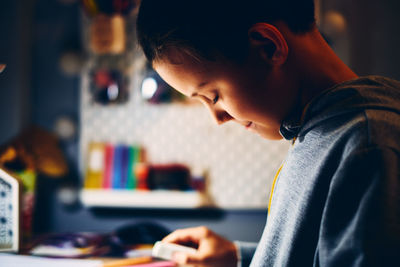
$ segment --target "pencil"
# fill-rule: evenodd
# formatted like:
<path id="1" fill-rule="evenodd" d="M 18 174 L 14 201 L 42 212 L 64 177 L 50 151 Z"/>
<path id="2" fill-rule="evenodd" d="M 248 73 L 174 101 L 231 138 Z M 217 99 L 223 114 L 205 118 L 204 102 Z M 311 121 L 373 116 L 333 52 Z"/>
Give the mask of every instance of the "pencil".
<path id="1" fill-rule="evenodd" d="M 112 261 L 105 263 L 103 263 L 103 267 L 117 267 L 128 266 L 137 264 L 141 264 L 148 263 L 152 261 L 152 257 L 139 257 L 135 258 L 131 258 L 118 260 Z"/>

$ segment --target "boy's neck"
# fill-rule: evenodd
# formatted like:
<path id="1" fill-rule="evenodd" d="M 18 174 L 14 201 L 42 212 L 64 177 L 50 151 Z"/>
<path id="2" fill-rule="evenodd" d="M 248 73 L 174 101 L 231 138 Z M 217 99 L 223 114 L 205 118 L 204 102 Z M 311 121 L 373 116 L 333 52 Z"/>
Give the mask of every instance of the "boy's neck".
<path id="1" fill-rule="evenodd" d="M 357 76 L 333 51 L 321 35 L 319 31 L 316 28 L 307 34 L 300 35 L 287 32 L 286 37 L 291 50 L 290 57 L 288 60 L 290 67 L 295 69 L 295 70 L 300 89 L 299 91 L 301 102 L 301 106 L 305 107 L 309 101 L 323 91 L 337 84 L 353 79 L 357 78 Z"/>

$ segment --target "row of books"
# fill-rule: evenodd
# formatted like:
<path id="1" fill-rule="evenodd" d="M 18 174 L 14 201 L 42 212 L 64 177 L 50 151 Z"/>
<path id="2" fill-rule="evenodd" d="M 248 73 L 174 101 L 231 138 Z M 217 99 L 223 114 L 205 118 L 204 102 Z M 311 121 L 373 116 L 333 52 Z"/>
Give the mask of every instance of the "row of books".
<path id="1" fill-rule="evenodd" d="M 88 150 L 88 154 L 84 187 L 87 189 L 132 189 L 146 189 L 146 183 L 142 181 L 146 179 L 146 175 L 141 167 L 141 166 L 144 161 L 144 152 L 142 148 L 136 146 L 116 145 L 105 143 L 90 143 Z"/>

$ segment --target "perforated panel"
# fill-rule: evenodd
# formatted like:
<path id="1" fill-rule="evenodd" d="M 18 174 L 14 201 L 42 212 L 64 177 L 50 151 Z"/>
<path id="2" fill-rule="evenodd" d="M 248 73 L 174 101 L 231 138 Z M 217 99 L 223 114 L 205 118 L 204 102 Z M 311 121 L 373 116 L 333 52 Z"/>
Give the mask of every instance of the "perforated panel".
<path id="1" fill-rule="evenodd" d="M 142 76 L 140 72 L 143 62 L 137 59 L 135 68 L 136 72 L 132 73 L 131 93 L 129 102 L 119 106 L 102 106 L 92 102 L 88 87 L 88 75 L 83 75 L 82 83 L 81 118 L 81 156 L 85 159 L 87 144 L 92 141 L 103 141 L 115 143 L 135 144 L 145 146 L 149 161 L 153 163 L 165 163 L 178 162 L 187 164 L 194 170 L 208 170 L 209 192 L 215 204 L 224 208 L 265 208 L 267 204 L 271 183 L 277 169 L 287 153 L 289 144 L 284 141 L 267 141 L 254 134 L 248 132 L 241 126 L 231 122 L 218 126 L 213 122 L 207 110 L 201 105 L 172 104 L 154 105 L 149 104 L 140 99 L 139 86 Z"/>
<path id="2" fill-rule="evenodd" d="M 13 235 L 13 226 L 14 220 L 12 210 L 14 208 L 19 208 L 14 206 L 13 200 L 16 198 L 13 196 L 13 192 L 10 184 L 8 183 L 0 177 L 0 250 L 5 249 L 12 249 L 14 240 Z"/>

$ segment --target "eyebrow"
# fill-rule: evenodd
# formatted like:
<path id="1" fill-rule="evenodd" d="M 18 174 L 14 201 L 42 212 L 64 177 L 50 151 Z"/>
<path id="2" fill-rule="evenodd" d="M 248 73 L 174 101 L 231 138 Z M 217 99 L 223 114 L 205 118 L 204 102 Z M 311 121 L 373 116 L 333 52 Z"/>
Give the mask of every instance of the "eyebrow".
<path id="1" fill-rule="evenodd" d="M 207 82 L 203 82 L 201 83 L 196 87 L 199 89 L 207 85 L 209 83 Z"/>

